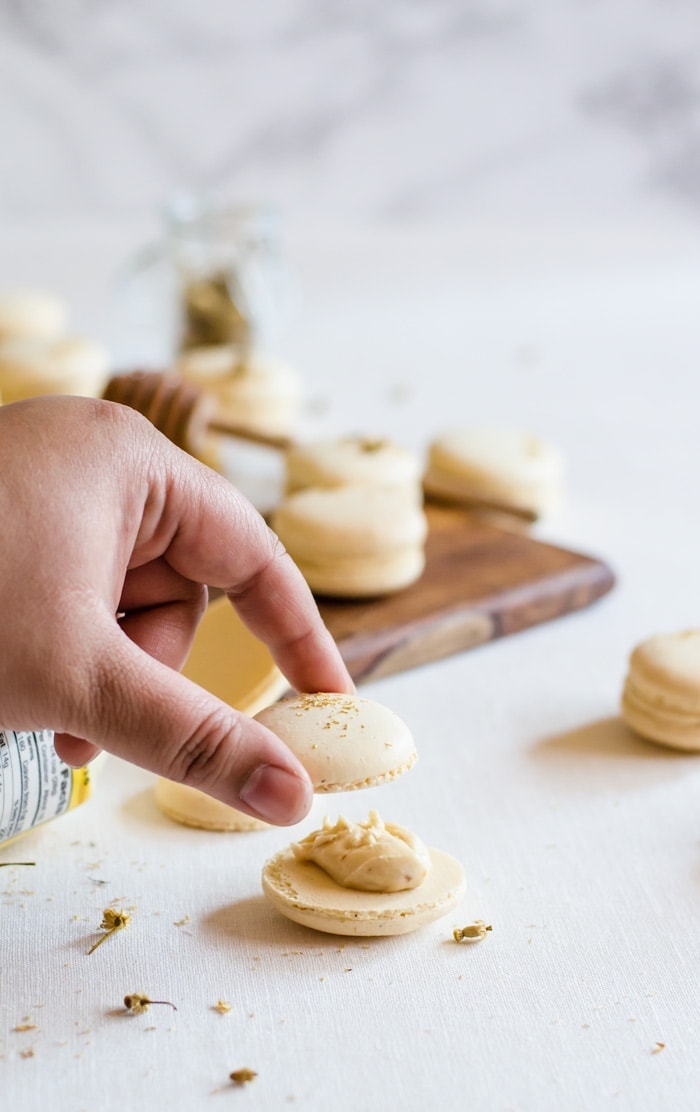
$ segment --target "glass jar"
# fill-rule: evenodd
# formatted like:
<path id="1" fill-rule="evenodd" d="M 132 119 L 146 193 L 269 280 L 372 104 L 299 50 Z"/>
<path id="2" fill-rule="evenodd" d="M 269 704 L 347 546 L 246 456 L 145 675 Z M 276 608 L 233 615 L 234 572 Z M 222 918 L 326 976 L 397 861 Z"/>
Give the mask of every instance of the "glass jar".
<path id="1" fill-rule="evenodd" d="M 292 284 L 285 254 L 281 213 L 271 205 L 234 203 L 213 195 L 189 191 L 175 194 L 162 209 L 163 238 L 141 249 L 121 273 L 120 293 L 127 298 L 126 310 L 131 322 L 136 322 L 136 335 L 149 327 L 159 334 L 154 347 L 166 348 L 168 356 L 195 347 L 231 345 L 239 349 L 242 361 L 254 350 L 267 344 L 276 336 L 289 314 Z M 143 346 L 147 355 L 154 346 L 154 336 Z"/>

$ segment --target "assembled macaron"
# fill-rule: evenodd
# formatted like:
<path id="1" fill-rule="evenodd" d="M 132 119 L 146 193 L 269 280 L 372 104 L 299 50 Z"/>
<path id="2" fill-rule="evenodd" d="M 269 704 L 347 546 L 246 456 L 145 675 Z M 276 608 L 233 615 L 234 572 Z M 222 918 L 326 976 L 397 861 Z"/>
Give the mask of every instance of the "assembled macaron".
<path id="1" fill-rule="evenodd" d="M 276 508 L 271 517 L 271 525 L 315 593 L 334 597 L 367 598 L 401 590 L 417 580 L 424 569 L 427 520 L 422 509 L 410 499 L 393 490 L 367 484 L 350 484 L 332 489 L 310 488 L 288 496 Z"/>
<path id="2" fill-rule="evenodd" d="M 642 737 L 673 748 L 691 751 L 700 751 L 700 629 L 690 629 L 684 631 L 655 635 L 638 644 L 631 653 L 622 698 L 622 716 L 629 726 Z"/>

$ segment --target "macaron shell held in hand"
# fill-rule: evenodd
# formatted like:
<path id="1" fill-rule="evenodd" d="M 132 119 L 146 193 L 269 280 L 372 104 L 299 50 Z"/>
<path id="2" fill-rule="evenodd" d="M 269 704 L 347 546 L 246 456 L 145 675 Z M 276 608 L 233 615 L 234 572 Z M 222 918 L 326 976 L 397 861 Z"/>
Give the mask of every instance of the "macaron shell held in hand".
<path id="1" fill-rule="evenodd" d="M 300 924 L 323 932 L 341 935 L 366 937 L 404 934 L 429 924 L 449 912 L 464 895 L 466 888 L 463 868 L 457 860 L 440 850 L 430 849 L 431 866 L 426 878 L 417 888 L 391 893 L 366 892 L 340 886 L 314 863 L 298 861 L 291 849 L 284 849 L 265 864 L 262 876 L 263 891 L 273 906 L 286 917 Z"/>
<path id="2" fill-rule="evenodd" d="M 622 698 L 622 716 L 631 728 L 645 738 L 671 747 L 692 751 L 700 751 L 700 630 L 688 630 L 679 632 L 653 636 L 636 646 L 631 655 Z"/>
<path id="3" fill-rule="evenodd" d="M 254 716 L 285 742 L 308 772 L 316 792 L 337 792 L 355 790 L 373 786 L 395 779 L 411 768 L 417 759 L 414 740 L 408 728 L 397 715 L 379 703 L 352 695 L 332 693 L 315 693 L 292 696 L 262 710 Z"/>

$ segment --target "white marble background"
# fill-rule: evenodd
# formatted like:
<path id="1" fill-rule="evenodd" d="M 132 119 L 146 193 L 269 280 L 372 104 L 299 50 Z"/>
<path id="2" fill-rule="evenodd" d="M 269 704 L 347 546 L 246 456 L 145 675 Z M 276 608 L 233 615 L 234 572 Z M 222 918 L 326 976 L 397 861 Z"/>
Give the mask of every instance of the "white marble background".
<path id="1" fill-rule="evenodd" d="M 700 6 L 696 0 L 281 0 L 258 4 L 226 0 L 0 0 L 0 219 L 20 221 L 80 215 L 130 216 L 152 213 L 175 186 L 219 188 L 238 199 L 273 199 L 294 219 L 467 223 L 696 222 L 700 208 Z"/>

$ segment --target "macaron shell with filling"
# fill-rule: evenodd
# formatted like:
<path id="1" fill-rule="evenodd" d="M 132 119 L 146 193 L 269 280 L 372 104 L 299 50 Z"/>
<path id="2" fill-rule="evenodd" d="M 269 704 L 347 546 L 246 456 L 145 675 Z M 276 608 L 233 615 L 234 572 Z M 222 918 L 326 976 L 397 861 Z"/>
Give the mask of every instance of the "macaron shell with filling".
<path id="1" fill-rule="evenodd" d="M 396 893 L 363 892 L 338 885 L 318 865 L 297 860 L 289 847 L 278 853 L 265 864 L 262 875 L 262 885 L 265 896 L 278 911 L 296 923 L 330 934 L 367 937 L 405 934 L 424 926 L 447 914 L 465 894 L 466 886 L 463 868 L 457 860 L 440 850 L 430 848 L 431 867 L 425 880 L 416 888 Z"/>

